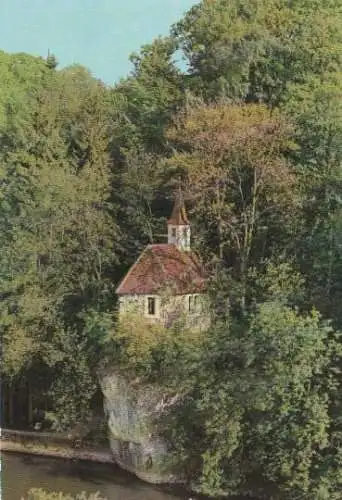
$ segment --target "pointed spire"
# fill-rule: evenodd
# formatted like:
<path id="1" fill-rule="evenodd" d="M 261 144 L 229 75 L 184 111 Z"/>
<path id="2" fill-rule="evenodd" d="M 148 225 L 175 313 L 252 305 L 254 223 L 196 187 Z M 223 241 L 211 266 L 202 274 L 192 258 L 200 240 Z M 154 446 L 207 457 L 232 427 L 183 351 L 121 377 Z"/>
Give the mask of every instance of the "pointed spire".
<path id="1" fill-rule="evenodd" d="M 189 221 L 186 212 L 180 181 L 179 180 L 178 190 L 176 194 L 173 209 L 171 216 L 167 222 L 169 224 L 178 226 L 181 225 L 189 225 Z"/>

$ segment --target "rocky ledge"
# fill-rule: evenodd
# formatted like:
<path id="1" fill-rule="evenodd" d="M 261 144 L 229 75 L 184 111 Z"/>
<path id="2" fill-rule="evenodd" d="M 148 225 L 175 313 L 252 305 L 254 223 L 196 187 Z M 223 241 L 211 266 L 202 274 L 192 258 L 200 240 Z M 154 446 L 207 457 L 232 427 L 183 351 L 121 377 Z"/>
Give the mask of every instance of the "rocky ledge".
<path id="1" fill-rule="evenodd" d="M 104 409 L 108 422 L 110 447 L 115 461 L 119 466 L 133 473 L 141 479 L 154 484 L 163 483 L 179 483 L 183 481 L 171 472 L 168 457 L 167 443 L 158 434 L 155 422 L 157 417 L 162 413 L 169 410 L 180 399 L 177 395 L 167 399 L 158 388 L 141 384 L 136 380 L 132 381 L 126 376 L 114 370 L 107 371 L 98 376 L 104 397 Z"/>

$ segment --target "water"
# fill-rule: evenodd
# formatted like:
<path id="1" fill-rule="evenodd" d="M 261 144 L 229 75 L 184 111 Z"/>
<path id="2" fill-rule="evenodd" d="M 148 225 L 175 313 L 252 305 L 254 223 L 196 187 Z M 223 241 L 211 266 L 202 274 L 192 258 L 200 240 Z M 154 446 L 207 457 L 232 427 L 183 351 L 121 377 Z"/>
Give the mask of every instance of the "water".
<path id="1" fill-rule="evenodd" d="M 163 488 L 154 487 L 140 481 L 135 477 L 123 471 L 114 465 L 74 461 L 6 452 L 1 454 L 1 466 L 2 500 L 21 500 L 22 496 L 26 495 L 30 488 L 39 487 L 49 491 L 60 491 L 73 494 L 83 491 L 90 493 L 98 492 L 109 500 L 184 500 L 190 497 L 184 493 L 172 493 Z"/>

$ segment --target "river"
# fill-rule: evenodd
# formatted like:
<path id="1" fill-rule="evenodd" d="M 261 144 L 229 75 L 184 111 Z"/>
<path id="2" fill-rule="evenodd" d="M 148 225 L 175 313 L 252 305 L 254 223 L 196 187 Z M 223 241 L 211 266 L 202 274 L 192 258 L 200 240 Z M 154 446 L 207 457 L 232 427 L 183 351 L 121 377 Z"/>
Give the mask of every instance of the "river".
<path id="1" fill-rule="evenodd" d="M 83 491 L 90 493 L 98 492 L 104 497 L 109 500 L 183 500 L 190 497 L 184 493 L 172 493 L 163 488 L 154 487 L 140 481 L 134 476 L 123 471 L 114 465 L 75 461 L 6 452 L 2 452 L 1 457 L 1 466 L 2 500 L 19 500 L 26 495 L 30 488 L 39 487 L 49 491 L 61 491 L 73 494 Z"/>

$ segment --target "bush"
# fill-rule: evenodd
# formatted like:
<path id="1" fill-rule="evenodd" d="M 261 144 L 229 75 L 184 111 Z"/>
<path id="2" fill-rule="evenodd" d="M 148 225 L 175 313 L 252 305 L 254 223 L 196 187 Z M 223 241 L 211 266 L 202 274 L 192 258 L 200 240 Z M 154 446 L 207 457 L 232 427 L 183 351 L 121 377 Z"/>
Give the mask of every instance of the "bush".
<path id="1" fill-rule="evenodd" d="M 107 500 L 103 497 L 101 497 L 99 493 L 92 494 L 88 495 L 87 493 L 83 492 L 79 493 L 74 496 L 70 494 L 66 494 L 61 492 L 48 492 L 41 489 L 36 489 L 34 488 L 29 491 L 26 499 L 22 498 L 21 500 Z"/>

